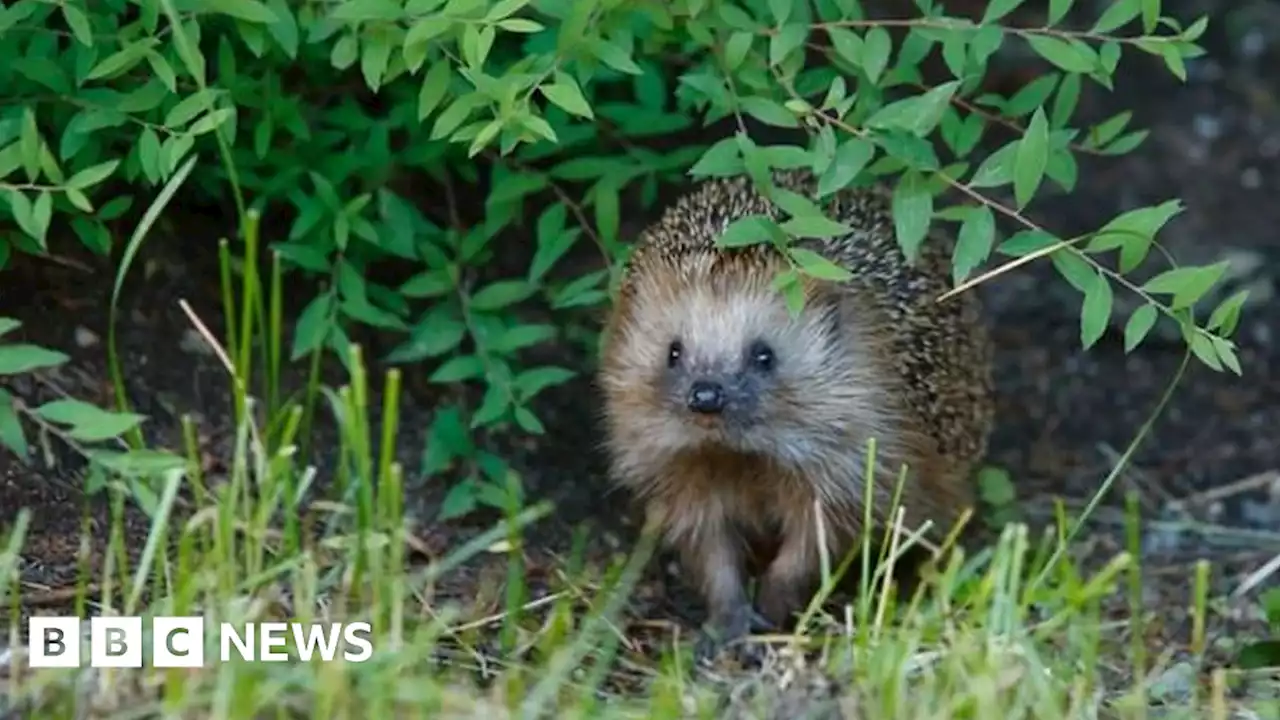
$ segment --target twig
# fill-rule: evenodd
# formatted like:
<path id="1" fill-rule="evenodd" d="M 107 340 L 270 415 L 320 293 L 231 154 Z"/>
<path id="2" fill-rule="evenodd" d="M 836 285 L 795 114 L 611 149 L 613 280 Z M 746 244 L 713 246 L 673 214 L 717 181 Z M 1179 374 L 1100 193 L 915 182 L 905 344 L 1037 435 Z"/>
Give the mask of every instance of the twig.
<path id="1" fill-rule="evenodd" d="M 1261 584 L 1273 575 L 1280 573 L 1280 552 L 1261 567 L 1248 575 L 1231 595 L 1232 599 L 1239 599 Z"/>

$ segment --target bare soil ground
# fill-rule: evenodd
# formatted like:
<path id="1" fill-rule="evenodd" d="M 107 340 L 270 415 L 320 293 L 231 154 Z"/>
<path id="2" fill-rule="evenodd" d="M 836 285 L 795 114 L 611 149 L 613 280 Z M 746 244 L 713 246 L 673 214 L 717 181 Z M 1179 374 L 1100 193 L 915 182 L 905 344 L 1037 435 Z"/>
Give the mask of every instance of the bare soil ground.
<path id="1" fill-rule="evenodd" d="M 1249 598 L 1280 580 L 1259 572 L 1280 550 L 1280 372 L 1280 305 L 1265 299 L 1280 266 L 1280 205 L 1273 200 L 1280 183 L 1280 82 L 1262 70 L 1276 57 L 1252 29 L 1271 27 L 1262 20 L 1236 21 L 1240 12 L 1280 18 L 1274 2 L 1246 3 L 1224 14 L 1219 3 L 1184 1 L 1184 14 L 1213 12 L 1209 57 L 1190 63 L 1191 80 L 1183 86 L 1146 58 L 1127 55 L 1116 93 L 1091 92 L 1084 105 L 1097 119 L 1128 107 L 1153 134 L 1139 151 L 1120 160 L 1099 158 L 1083 164 L 1078 192 L 1043 204 L 1036 220 L 1062 233 L 1090 229 L 1126 208 L 1179 196 L 1189 209 L 1169 226 L 1164 240 L 1178 258 L 1201 263 L 1229 253 L 1255 261 L 1253 275 L 1241 275 L 1260 300 L 1247 308 L 1239 334 L 1244 379 L 1193 367 L 1083 543 L 1086 553 L 1102 559 L 1121 548 L 1120 491 L 1137 490 L 1143 503 L 1151 606 L 1165 611 L 1158 646 L 1177 653 L 1190 637 L 1177 609 L 1190 602 L 1191 565 L 1202 557 L 1213 562 L 1215 589 L 1226 593 L 1252 582 Z M 1078 297 L 1045 266 L 1018 271 L 983 289 L 998 344 L 1000 423 L 989 459 L 1012 473 L 1025 514 L 1041 520 L 1056 496 L 1078 503 L 1090 497 L 1154 407 L 1182 358 L 1181 344 L 1153 341 L 1127 356 L 1114 331 L 1089 353 L 1079 349 Z M 183 413 L 196 415 L 210 470 L 215 472 L 231 426 L 225 374 L 199 341 L 177 301 L 185 298 L 215 333 L 221 329 L 213 238 L 179 232 L 151 239 L 131 274 L 118 336 L 132 401 L 154 443 L 179 450 Z M 542 411 L 549 437 L 514 448 L 530 498 L 556 501 L 558 512 L 529 531 L 527 565 L 534 594 L 562 585 L 555 572 L 577 526 L 588 526 L 588 557 L 602 560 L 628 548 L 634 530 L 625 495 L 609 490 L 598 453 L 583 451 L 598 439 L 592 385 L 589 376 L 547 394 Z M 28 404 L 66 395 L 107 404 L 111 396 L 104 346 L 113 269 L 27 259 L 4 274 L 0 313 L 23 320 L 25 339 L 70 353 L 75 361 L 55 372 L 4 383 Z M 83 552 L 90 568 L 99 568 L 109 510 L 102 501 L 84 498 L 81 463 L 56 441 L 33 467 L 0 454 L 0 530 L 24 507 L 34 513 L 23 555 L 23 615 L 65 609 Z M 696 628 L 702 608 L 674 576 L 656 564 L 631 606 L 634 652 Z M 434 520 L 447 487 L 417 481 L 410 500 L 425 546 L 442 554 L 495 518 L 443 524 Z M 417 383 L 406 383 L 399 458 L 414 480 L 433 403 Z M 440 593 L 460 599 L 491 598 L 495 611 L 501 604 L 502 557 L 460 571 Z M 1257 617 L 1238 609 L 1221 615 L 1214 627 L 1225 639 L 1241 628 L 1258 630 Z M 144 513 L 127 507 L 129 547 L 140 548 L 148 526 Z M 179 224 L 190 227 L 232 226 L 192 215 Z M 587 369 L 587 359 L 566 348 L 562 362 Z M 93 542 L 80 545 L 86 516 Z M 73 238 L 56 247 L 74 256 Z M 306 368 L 294 368 L 293 381 L 301 385 Z"/>

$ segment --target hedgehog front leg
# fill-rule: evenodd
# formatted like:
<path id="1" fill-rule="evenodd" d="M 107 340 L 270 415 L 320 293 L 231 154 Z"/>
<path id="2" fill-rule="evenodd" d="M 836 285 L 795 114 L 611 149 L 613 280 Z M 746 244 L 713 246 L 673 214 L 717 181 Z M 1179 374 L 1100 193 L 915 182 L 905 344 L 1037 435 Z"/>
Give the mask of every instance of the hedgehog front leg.
<path id="1" fill-rule="evenodd" d="M 708 522 L 704 517 L 703 522 L 679 543 L 683 567 L 695 577 L 708 610 L 708 618 L 695 647 L 695 656 L 700 660 L 708 660 L 732 646 L 732 655 L 741 662 L 751 664 L 762 659 L 759 645 L 739 642 L 749 634 L 773 628 L 753 607 L 746 589 L 743 548 L 729 523 L 722 518 Z"/>
<path id="2" fill-rule="evenodd" d="M 785 628 L 796 612 L 801 610 L 811 596 L 817 575 L 818 551 L 815 525 L 807 512 L 801 517 L 788 518 L 783 527 L 783 543 L 761 579 L 758 597 L 758 604 L 765 619 L 776 626 Z"/>

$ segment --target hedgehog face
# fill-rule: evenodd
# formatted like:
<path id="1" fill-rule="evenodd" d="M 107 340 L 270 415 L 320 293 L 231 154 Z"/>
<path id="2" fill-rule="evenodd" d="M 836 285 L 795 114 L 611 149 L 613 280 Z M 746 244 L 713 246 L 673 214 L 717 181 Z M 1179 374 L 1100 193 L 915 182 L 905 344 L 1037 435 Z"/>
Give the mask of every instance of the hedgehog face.
<path id="1" fill-rule="evenodd" d="M 697 427 L 731 433 L 742 432 L 758 421 L 762 402 L 777 383 L 777 355 L 769 341 L 763 338 L 755 338 L 737 348 L 737 353 L 728 348 L 705 348 L 694 335 L 688 352 L 684 340 L 678 337 L 667 344 L 666 371 L 660 380 L 661 390 L 670 409 Z"/>
<path id="2" fill-rule="evenodd" d="M 844 376 L 839 367 L 848 357 L 837 348 L 836 304 L 828 298 L 813 297 L 798 317 L 791 316 L 782 297 L 768 286 L 767 282 L 691 282 L 665 297 L 657 295 L 639 299 L 633 318 L 645 322 L 635 323 L 622 355 L 635 361 L 647 387 L 648 407 L 639 415 L 662 418 L 660 431 L 647 434 L 647 441 L 664 445 L 667 450 L 693 449 L 700 445 L 713 444 L 741 451 L 777 455 L 790 454 L 794 437 L 807 437 L 820 428 L 821 406 L 840 391 L 824 387 Z"/>

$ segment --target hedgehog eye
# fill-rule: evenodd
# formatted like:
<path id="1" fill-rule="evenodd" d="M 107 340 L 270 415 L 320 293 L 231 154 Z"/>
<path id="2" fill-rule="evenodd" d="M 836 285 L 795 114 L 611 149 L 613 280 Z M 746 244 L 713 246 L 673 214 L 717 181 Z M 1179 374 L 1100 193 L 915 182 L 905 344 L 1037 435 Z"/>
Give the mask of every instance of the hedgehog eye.
<path id="1" fill-rule="evenodd" d="M 683 351 L 683 345 L 677 340 L 670 343 L 668 350 L 667 364 L 669 368 L 674 368 L 678 363 Z"/>
<path id="2" fill-rule="evenodd" d="M 751 345 L 750 351 L 750 360 L 753 366 L 759 370 L 767 372 L 773 369 L 775 362 L 775 355 L 773 349 L 767 344 L 762 341 L 757 341 Z"/>

